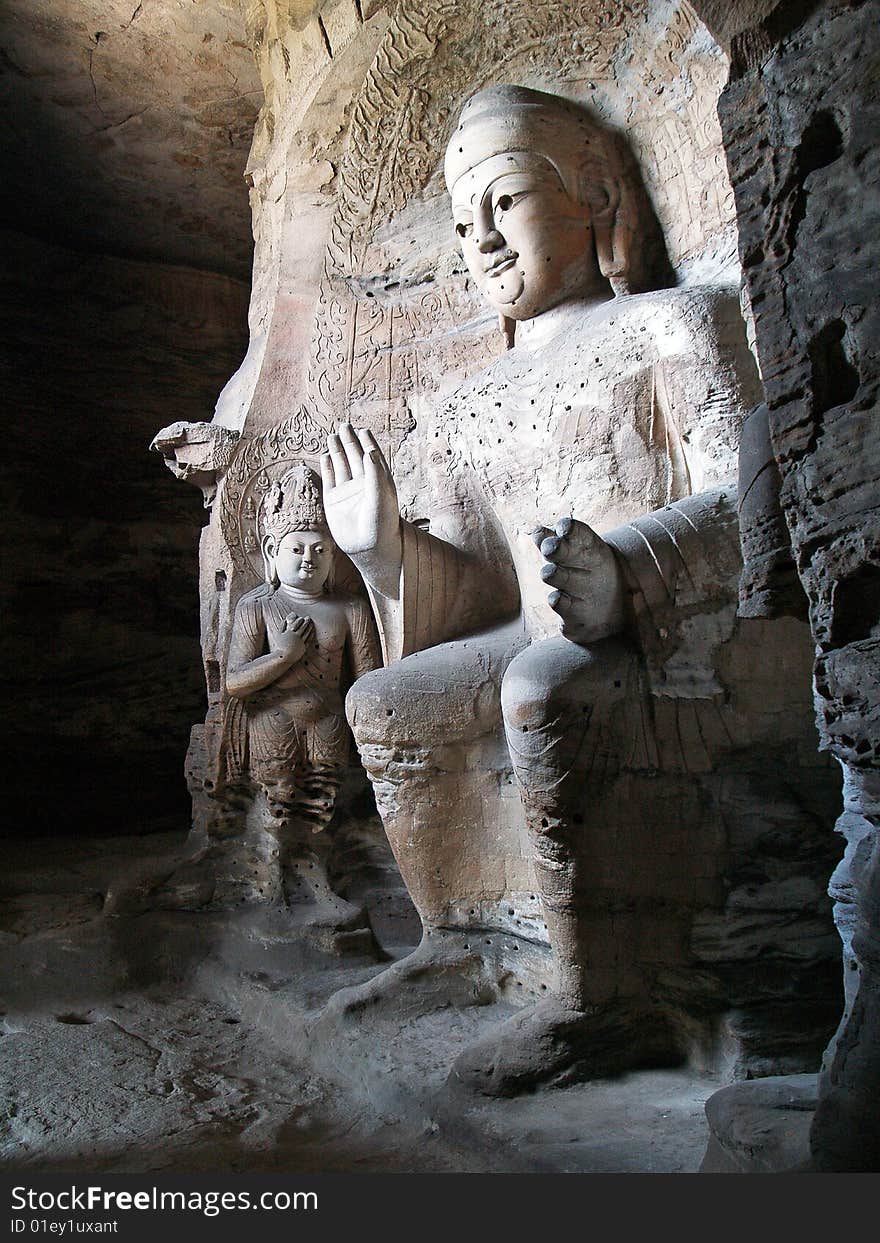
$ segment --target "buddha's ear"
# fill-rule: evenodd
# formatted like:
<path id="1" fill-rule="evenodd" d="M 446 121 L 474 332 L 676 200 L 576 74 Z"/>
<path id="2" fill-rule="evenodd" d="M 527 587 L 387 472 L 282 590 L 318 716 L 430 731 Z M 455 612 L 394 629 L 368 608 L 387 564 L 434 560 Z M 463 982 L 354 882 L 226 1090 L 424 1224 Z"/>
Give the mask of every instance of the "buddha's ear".
<path id="1" fill-rule="evenodd" d="M 275 569 L 275 559 L 278 549 L 278 542 L 274 534 L 270 533 L 265 534 L 262 539 L 260 545 L 264 568 L 264 578 L 267 583 L 277 586 L 278 581 Z"/>
<path id="2" fill-rule="evenodd" d="M 621 201 L 618 183 L 610 181 L 591 187 L 590 200 L 595 247 L 600 272 L 611 284 L 616 295 L 628 292 L 627 276 L 630 260 L 630 248 L 632 232 L 626 212 Z"/>

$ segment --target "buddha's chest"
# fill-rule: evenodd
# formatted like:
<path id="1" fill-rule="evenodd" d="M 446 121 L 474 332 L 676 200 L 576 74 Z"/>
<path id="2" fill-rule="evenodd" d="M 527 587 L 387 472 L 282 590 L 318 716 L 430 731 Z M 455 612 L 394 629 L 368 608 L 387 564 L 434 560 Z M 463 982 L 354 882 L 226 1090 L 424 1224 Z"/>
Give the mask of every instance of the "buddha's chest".
<path id="1" fill-rule="evenodd" d="M 549 357 L 540 364 L 499 367 L 485 377 L 460 420 L 463 447 L 485 493 L 506 526 L 519 528 L 571 513 L 599 527 L 607 527 L 630 515 L 664 505 L 671 497 L 670 429 L 658 399 L 656 361 L 646 342 L 645 349 L 611 354 L 597 345 L 570 350 L 551 367 Z"/>

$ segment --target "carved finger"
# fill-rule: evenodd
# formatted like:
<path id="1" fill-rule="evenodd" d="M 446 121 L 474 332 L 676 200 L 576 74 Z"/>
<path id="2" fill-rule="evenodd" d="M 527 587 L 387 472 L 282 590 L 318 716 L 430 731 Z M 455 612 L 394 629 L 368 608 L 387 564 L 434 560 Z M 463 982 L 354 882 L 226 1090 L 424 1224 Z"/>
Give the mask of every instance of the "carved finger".
<path id="1" fill-rule="evenodd" d="M 372 432 L 366 429 L 362 429 L 357 432 L 364 454 L 364 474 L 373 482 L 377 484 L 385 483 L 394 486 L 389 466 L 383 451 L 377 442 Z"/>
<path id="2" fill-rule="evenodd" d="M 583 625 L 582 619 L 579 614 L 582 603 L 572 598 L 566 591 L 552 591 L 549 597 L 550 605 L 560 618 L 562 635 L 574 642 L 582 642 L 587 637 Z"/>
<path id="3" fill-rule="evenodd" d="M 337 486 L 351 480 L 351 472 L 348 465 L 348 459 L 338 435 L 331 435 L 328 440 L 328 449 Z"/>
<path id="4" fill-rule="evenodd" d="M 556 526 L 557 533 L 564 539 L 566 547 L 562 559 L 567 564 L 581 565 L 589 558 L 598 544 L 602 543 L 601 537 L 587 524 L 579 520 L 563 519 Z"/>
<path id="5" fill-rule="evenodd" d="M 542 580 L 570 596 L 581 600 L 588 599 L 591 593 L 591 585 L 594 585 L 594 576 L 592 570 L 576 567 L 572 567 L 559 563 L 545 563 L 542 567 L 540 572 Z"/>
<path id="6" fill-rule="evenodd" d="M 339 439 L 346 456 L 347 463 L 351 478 L 356 478 L 362 475 L 364 469 L 363 464 L 364 452 L 360 441 L 349 423 L 342 423 L 339 428 Z"/>
<path id="7" fill-rule="evenodd" d="M 548 597 L 548 602 L 553 610 L 563 617 L 569 615 L 572 611 L 574 603 L 571 598 L 566 592 L 559 590 L 553 590 Z"/>
<path id="8" fill-rule="evenodd" d="M 364 455 L 377 452 L 384 463 L 384 456 L 372 431 L 368 429 L 358 429 L 356 433 Z"/>
<path id="9" fill-rule="evenodd" d="M 374 448 L 365 453 L 363 461 L 364 478 L 375 486 L 379 481 L 383 474 L 384 460 L 380 449 Z"/>
<path id="10" fill-rule="evenodd" d="M 540 526 L 531 531 L 531 537 L 536 545 L 540 549 L 543 542 L 548 538 L 554 534 L 548 527 Z"/>
<path id="11" fill-rule="evenodd" d="M 539 546 L 541 553 L 547 561 L 554 560 L 563 542 L 556 536 L 551 534 L 541 542 Z"/>
<path id="12" fill-rule="evenodd" d="M 320 462 L 323 488 L 323 492 L 326 498 L 326 493 L 336 487 L 335 473 L 331 456 L 329 452 L 322 454 Z"/>

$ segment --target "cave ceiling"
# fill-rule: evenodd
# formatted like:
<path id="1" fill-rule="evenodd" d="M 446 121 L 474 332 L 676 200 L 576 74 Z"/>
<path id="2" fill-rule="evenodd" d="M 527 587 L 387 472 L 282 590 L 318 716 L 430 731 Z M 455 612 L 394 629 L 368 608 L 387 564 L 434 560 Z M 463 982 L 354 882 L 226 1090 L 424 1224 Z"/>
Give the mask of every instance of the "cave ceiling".
<path id="1" fill-rule="evenodd" d="M 252 241 L 248 196 L 243 174 L 262 93 L 259 76 L 245 36 L 243 4 L 238 0 L 5 0 L 0 7 L 0 149 L 0 219 L 3 225 L 75 248 L 205 269 L 247 279 L 251 271 Z"/>

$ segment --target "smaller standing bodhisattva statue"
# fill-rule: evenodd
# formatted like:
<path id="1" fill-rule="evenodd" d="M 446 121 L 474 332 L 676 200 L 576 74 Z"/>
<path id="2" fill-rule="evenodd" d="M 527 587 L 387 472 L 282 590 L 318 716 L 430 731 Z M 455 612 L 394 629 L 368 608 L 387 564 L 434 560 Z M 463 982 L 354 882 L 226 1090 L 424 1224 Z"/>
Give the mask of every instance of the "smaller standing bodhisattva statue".
<path id="1" fill-rule="evenodd" d="M 330 916 L 341 917 L 347 905 L 331 890 L 326 871 L 328 848 L 322 835 L 332 819 L 339 785 L 348 760 L 350 739 L 342 698 L 348 682 L 379 666 L 378 641 L 369 605 L 356 596 L 331 589 L 335 545 L 326 525 L 318 477 L 304 464 L 298 464 L 268 490 L 257 517 L 266 582 L 239 599 L 234 618 L 226 673 L 227 703 L 222 760 L 223 788 L 218 792 L 228 812 L 214 821 L 209 831 L 215 838 L 201 860 L 212 865 L 213 902 L 273 901 L 291 905 L 328 903 Z M 265 795 L 266 811 L 256 829 L 251 821 L 243 839 L 242 813 L 255 787 Z"/>

